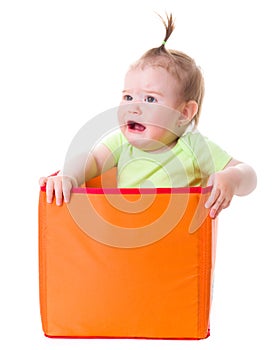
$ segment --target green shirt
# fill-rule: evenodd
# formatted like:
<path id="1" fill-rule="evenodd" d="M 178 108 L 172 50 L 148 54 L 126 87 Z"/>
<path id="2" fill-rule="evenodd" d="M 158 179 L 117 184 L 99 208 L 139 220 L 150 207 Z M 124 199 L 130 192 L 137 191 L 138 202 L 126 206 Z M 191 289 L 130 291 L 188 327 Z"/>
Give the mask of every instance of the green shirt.
<path id="1" fill-rule="evenodd" d="M 224 168 L 231 158 L 227 153 L 218 146 L 203 136 L 198 132 L 188 132 L 180 137 L 178 141 L 174 147 L 164 152 L 158 153 L 152 153 L 141 150 L 131 145 L 120 131 L 118 130 L 110 134 L 102 141 L 109 149 L 112 153 L 116 162 L 118 171 L 118 177 L 117 182 L 119 188 L 137 188 L 141 187 L 145 188 L 182 187 L 205 186 L 210 175 Z"/>

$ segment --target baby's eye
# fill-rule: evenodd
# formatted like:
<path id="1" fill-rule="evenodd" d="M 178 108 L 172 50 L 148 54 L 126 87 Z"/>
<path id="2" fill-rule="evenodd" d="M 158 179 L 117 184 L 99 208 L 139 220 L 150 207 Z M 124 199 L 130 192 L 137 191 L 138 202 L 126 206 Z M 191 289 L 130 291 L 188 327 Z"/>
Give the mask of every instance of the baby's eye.
<path id="1" fill-rule="evenodd" d="M 133 97 L 129 95 L 124 95 L 123 98 L 123 100 L 128 101 L 132 101 L 133 99 Z"/>
<path id="2" fill-rule="evenodd" d="M 147 96 L 145 99 L 145 102 L 152 103 L 158 102 L 157 101 L 157 99 L 155 97 L 151 96 Z"/>

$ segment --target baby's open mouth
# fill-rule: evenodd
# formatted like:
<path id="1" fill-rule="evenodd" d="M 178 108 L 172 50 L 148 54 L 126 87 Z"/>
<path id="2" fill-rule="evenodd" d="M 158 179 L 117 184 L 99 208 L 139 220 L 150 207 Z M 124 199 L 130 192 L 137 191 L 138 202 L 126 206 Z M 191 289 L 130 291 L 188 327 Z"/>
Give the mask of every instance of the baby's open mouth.
<path id="1" fill-rule="evenodd" d="M 132 130 L 141 132 L 145 130 L 146 128 L 145 126 L 139 123 L 132 121 L 128 121 L 127 123 L 129 130 Z"/>

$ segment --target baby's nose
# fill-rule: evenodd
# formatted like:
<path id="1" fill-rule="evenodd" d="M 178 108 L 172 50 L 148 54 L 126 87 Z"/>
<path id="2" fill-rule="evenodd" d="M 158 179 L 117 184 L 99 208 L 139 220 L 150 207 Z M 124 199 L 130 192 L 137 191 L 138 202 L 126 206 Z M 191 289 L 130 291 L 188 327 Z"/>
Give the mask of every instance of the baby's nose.
<path id="1" fill-rule="evenodd" d="M 141 115 L 142 113 L 142 111 L 141 104 L 137 102 L 130 104 L 129 107 L 129 113 L 136 115 Z"/>

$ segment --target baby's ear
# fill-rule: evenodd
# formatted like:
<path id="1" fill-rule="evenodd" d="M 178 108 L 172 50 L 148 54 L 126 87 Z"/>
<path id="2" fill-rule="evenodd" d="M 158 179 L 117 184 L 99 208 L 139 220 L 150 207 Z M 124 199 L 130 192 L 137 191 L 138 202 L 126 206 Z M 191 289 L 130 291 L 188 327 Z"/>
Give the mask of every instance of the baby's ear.
<path id="1" fill-rule="evenodd" d="M 189 101 L 184 103 L 181 113 L 180 121 L 181 125 L 184 124 L 189 124 L 198 112 L 198 104 L 196 101 L 192 100 Z"/>

